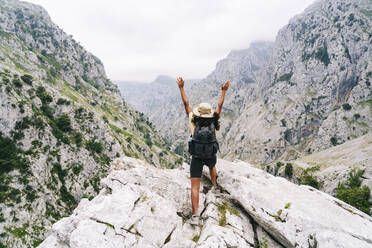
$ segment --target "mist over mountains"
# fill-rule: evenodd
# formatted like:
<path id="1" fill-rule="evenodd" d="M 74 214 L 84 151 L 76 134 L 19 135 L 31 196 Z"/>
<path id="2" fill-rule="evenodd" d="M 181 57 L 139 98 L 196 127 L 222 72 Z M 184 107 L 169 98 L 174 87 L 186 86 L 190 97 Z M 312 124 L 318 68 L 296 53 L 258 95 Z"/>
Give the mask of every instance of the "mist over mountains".
<path id="1" fill-rule="evenodd" d="M 137 110 L 147 115 L 151 121 L 157 121 L 157 124 L 160 124 L 156 118 L 156 116 L 165 114 L 164 112 L 170 111 L 171 107 L 167 108 L 168 104 L 172 103 L 177 101 L 179 97 L 179 92 L 178 87 L 176 83 L 176 79 L 165 75 L 159 75 L 153 82 L 149 83 L 127 82 L 126 81 L 116 82 L 124 99 Z M 185 87 L 186 90 L 190 88 L 194 84 L 199 82 L 199 79 L 193 79 L 187 80 L 187 84 Z"/>

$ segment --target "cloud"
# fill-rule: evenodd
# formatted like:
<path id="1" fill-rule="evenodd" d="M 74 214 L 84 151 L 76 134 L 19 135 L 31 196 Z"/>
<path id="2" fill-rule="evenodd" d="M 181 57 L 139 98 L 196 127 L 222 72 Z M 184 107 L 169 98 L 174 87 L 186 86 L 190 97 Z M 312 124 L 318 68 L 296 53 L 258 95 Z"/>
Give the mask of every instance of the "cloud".
<path id="1" fill-rule="evenodd" d="M 77 40 L 88 50 L 97 56 L 103 61 L 108 76 L 114 80 L 152 81 L 158 74 L 166 74 L 174 77 L 181 75 L 187 78 L 202 78 L 206 76 L 214 69 L 216 62 L 226 56 L 230 50 L 247 48 L 252 41 L 259 40 L 274 40 L 278 30 L 288 22 L 290 18 L 303 10 L 315 0 L 268 0 L 264 1 L 254 0 L 159 0 L 155 1 L 145 0 L 92 0 L 88 1 L 76 0 L 53 1 L 49 0 L 30 0 L 30 2 L 42 5 L 50 14 L 54 22 Z"/>

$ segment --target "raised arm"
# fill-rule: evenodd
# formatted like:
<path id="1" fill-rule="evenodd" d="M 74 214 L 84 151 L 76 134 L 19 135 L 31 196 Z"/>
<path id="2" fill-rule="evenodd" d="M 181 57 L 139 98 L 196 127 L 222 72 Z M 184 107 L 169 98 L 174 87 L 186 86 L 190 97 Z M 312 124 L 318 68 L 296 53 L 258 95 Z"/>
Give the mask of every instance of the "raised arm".
<path id="1" fill-rule="evenodd" d="M 184 103 L 184 105 L 187 116 L 189 116 L 190 111 L 191 113 L 191 107 L 190 109 L 189 102 L 188 102 L 183 86 L 184 88 L 184 82 L 182 78 L 183 77 L 179 77 L 178 79 L 177 77 L 177 83 L 180 90 L 181 95 L 183 103 Z"/>
<path id="2" fill-rule="evenodd" d="M 228 80 L 226 83 L 221 85 L 221 88 L 222 92 L 221 97 L 219 101 L 218 106 L 215 112 L 216 112 L 217 115 L 220 115 L 224 101 L 225 95 L 228 89 L 230 83 Z"/>

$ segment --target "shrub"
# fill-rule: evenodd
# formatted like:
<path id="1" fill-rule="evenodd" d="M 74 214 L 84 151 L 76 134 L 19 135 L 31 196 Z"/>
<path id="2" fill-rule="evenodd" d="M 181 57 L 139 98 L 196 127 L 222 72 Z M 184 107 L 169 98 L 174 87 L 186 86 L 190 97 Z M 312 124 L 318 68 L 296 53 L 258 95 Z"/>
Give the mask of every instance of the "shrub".
<path id="1" fill-rule="evenodd" d="M 76 108 L 74 118 L 77 119 L 81 119 L 85 117 L 85 114 L 86 110 L 82 107 L 81 107 L 77 109 Z"/>
<path id="2" fill-rule="evenodd" d="M 10 133 L 12 138 L 15 140 L 20 140 L 24 138 L 24 134 L 23 131 L 15 131 L 13 129 Z"/>
<path id="3" fill-rule="evenodd" d="M 62 169 L 62 168 L 61 164 L 57 162 L 53 164 L 53 167 L 51 171 L 52 173 L 56 173 L 58 176 L 59 180 L 63 183 L 64 183 L 64 179 L 67 175 L 67 171 Z"/>
<path id="4" fill-rule="evenodd" d="M 40 86 L 39 86 L 36 91 L 36 95 L 39 97 L 43 104 L 47 104 L 53 101 L 53 98 L 46 92 L 44 87 Z"/>
<path id="5" fill-rule="evenodd" d="M 12 81 L 15 87 L 20 88 L 22 88 L 22 83 L 18 78 L 14 78 Z"/>
<path id="6" fill-rule="evenodd" d="M 26 159 L 21 157 L 22 151 L 17 147 L 15 142 L 9 138 L 7 137 L 2 136 L 0 132 L 0 176 L 15 169 L 19 169 L 22 173 L 28 170 L 29 166 L 29 161 Z"/>
<path id="7" fill-rule="evenodd" d="M 70 141 L 59 128 L 56 127 L 54 123 L 52 125 L 52 131 L 53 135 L 57 138 L 58 141 L 61 141 L 66 144 L 70 144 Z M 61 143 L 57 143 L 58 146 Z"/>
<path id="8" fill-rule="evenodd" d="M 287 163 L 285 167 L 285 175 L 289 177 L 290 178 L 292 178 L 293 174 L 293 167 L 291 163 Z"/>
<path id="9" fill-rule="evenodd" d="M 33 77 L 32 76 L 28 74 L 23 74 L 25 75 L 21 76 L 22 81 L 29 85 L 32 85 L 33 79 Z"/>
<path id="10" fill-rule="evenodd" d="M 69 205 L 73 208 L 77 203 L 75 199 L 72 195 L 72 194 L 68 192 L 65 186 L 66 185 L 62 185 L 60 189 L 61 199 L 64 202 Z"/>
<path id="11" fill-rule="evenodd" d="M 350 110 L 352 109 L 350 108 L 352 108 L 350 104 L 346 103 L 342 105 L 343 109 L 347 111 Z"/>
<path id="12" fill-rule="evenodd" d="M 103 151 L 103 147 L 102 143 L 94 141 L 94 139 L 92 139 L 86 142 L 86 149 L 92 152 L 99 153 L 101 153 Z"/>
<path id="13" fill-rule="evenodd" d="M 38 117 L 37 117 L 33 119 L 33 126 L 38 129 L 43 129 L 44 127 L 44 123 L 42 119 Z"/>
<path id="14" fill-rule="evenodd" d="M 107 117 L 105 116 L 103 116 L 102 118 L 106 124 L 107 123 L 109 122 Z"/>
<path id="15" fill-rule="evenodd" d="M 349 204 L 366 213 L 370 215 L 370 209 L 371 205 L 369 201 L 370 195 L 370 190 L 368 186 L 359 187 L 353 188 L 348 188 L 344 186 L 346 185 L 340 184 L 339 185 L 337 189 L 338 192 L 336 196 L 339 199 Z"/>
<path id="16" fill-rule="evenodd" d="M 335 146 L 337 145 L 337 140 L 335 136 L 334 136 L 330 138 L 330 141 L 334 147 Z"/>
<path id="17" fill-rule="evenodd" d="M 31 121 L 30 120 L 27 116 L 25 117 L 20 121 L 17 121 L 15 125 L 15 129 L 17 130 L 21 130 L 28 129 L 31 124 Z"/>
<path id="18" fill-rule="evenodd" d="M 5 221 L 5 219 L 2 211 L 0 208 L 0 223 Z"/>
<path id="19" fill-rule="evenodd" d="M 362 182 L 360 178 L 363 176 L 364 172 L 364 170 L 360 170 L 352 169 L 349 173 L 348 180 L 346 184 L 347 186 L 351 188 L 360 187 Z"/>
<path id="20" fill-rule="evenodd" d="M 37 199 L 36 191 L 30 186 L 28 184 L 25 189 L 26 194 L 26 198 L 29 202 L 33 202 L 36 198 Z"/>
<path id="21" fill-rule="evenodd" d="M 281 121 L 282 126 L 285 127 L 286 127 L 286 121 L 287 120 L 283 119 Z"/>
<path id="22" fill-rule="evenodd" d="M 93 188 L 96 193 L 98 193 L 100 189 L 100 178 L 98 176 L 94 176 L 91 180 L 91 183 Z"/>
<path id="23" fill-rule="evenodd" d="M 357 120 L 360 118 L 360 114 L 359 113 L 355 113 L 357 114 L 354 114 L 354 119 Z"/>
<path id="24" fill-rule="evenodd" d="M 327 66 L 329 65 L 330 61 L 327 49 L 327 47 L 323 47 L 325 48 L 320 48 L 315 54 L 315 58 L 319 60 L 325 64 Z"/>
<path id="25" fill-rule="evenodd" d="M 317 189 L 320 189 L 322 186 L 322 182 L 318 181 L 317 177 L 313 175 L 314 172 L 319 170 L 321 168 L 318 166 L 314 166 L 316 167 L 311 167 L 304 170 L 303 170 L 302 174 L 299 178 L 299 183 L 303 185 L 308 185 L 313 187 Z"/>
<path id="26" fill-rule="evenodd" d="M 311 175 L 305 175 L 303 176 L 302 176 L 300 180 L 300 184 L 307 185 L 311 186 L 317 189 L 320 189 L 321 185 L 321 184 L 317 179 L 317 178 Z"/>
<path id="27" fill-rule="evenodd" d="M 56 120 L 56 124 L 59 129 L 64 132 L 69 132 L 71 129 L 71 121 L 68 115 L 66 114 L 62 114 L 58 116 Z"/>
<path id="28" fill-rule="evenodd" d="M 112 160 L 105 154 L 104 154 L 100 157 L 99 157 L 98 161 L 102 166 L 105 165 L 109 165 Z"/>
<path id="29" fill-rule="evenodd" d="M 347 181 L 344 183 L 339 183 L 336 190 L 337 194 L 336 197 L 341 200 L 347 203 L 368 214 L 371 215 L 370 208 L 371 208 L 371 204 L 369 200 L 370 198 L 370 189 L 367 185 L 360 187 L 362 182 L 360 178 L 363 176 L 364 172 L 363 170 L 358 170 L 354 169 L 349 172 Z"/>
<path id="30" fill-rule="evenodd" d="M 19 203 L 20 201 L 20 197 L 21 191 L 19 189 L 13 188 L 12 188 L 8 194 L 9 199 L 13 201 L 14 202 L 15 202 Z"/>
<path id="31" fill-rule="evenodd" d="M 150 148 L 153 144 L 150 137 L 145 137 L 145 142 Z"/>
<path id="32" fill-rule="evenodd" d="M 283 75 L 279 77 L 278 82 L 283 81 L 289 81 L 291 78 L 293 74 L 293 72 L 288 73 L 284 74 Z"/>
<path id="33" fill-rule="evenodd" d="M 83 137 L 81 133 L 77 132 L 78 133 L 75 133 L 74 137 L 75 143 L 77 147 L 81 147 L 83 139 Z"/>
<path id="34" fill-rule="evenodd" d="M 71 103 L 71 102 L 63 98 L 59 98 L 57 101 L 57 105 L 70 105 Z"/>
<path id="35" fill-rule="evenodd" d="M 83 165 L 81 164 L 75 164 L 72 168 L 72 172 L 76 175 L 77 175 L 82 171 L 83 167 Z"/>
<path id="36" fill-rule="evenodd" d="M 275 177 L 276 176 L 280 167 L 284 165 L 282 162 L 277 162 L 276 165 L 274 173 Z"/>
<path id="37" fill-rule="evenodd" d="M 53 117 L 55 110 L 54 108 L 47 105 L 43 103 L 41 107 L 42 112 L 48 117 L 51 119 L 53 119 Z"/>

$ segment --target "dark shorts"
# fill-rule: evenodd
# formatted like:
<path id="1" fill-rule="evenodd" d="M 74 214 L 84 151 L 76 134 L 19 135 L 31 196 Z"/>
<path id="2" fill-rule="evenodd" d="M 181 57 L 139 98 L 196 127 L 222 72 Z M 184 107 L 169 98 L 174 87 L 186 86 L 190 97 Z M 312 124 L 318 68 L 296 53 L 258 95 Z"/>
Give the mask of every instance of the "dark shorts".
<path id="1" fill-rule="evenodd" d="M 217 160 L 216 156 L 207 159 L 195 158 L 193 155 L 192 158 L 190 168 L 190 172 L 191 178 L 201 178 L 202 170 L 203 170 L 203 166 L 206 165 L 211 169 L 215 166 Z"/>

